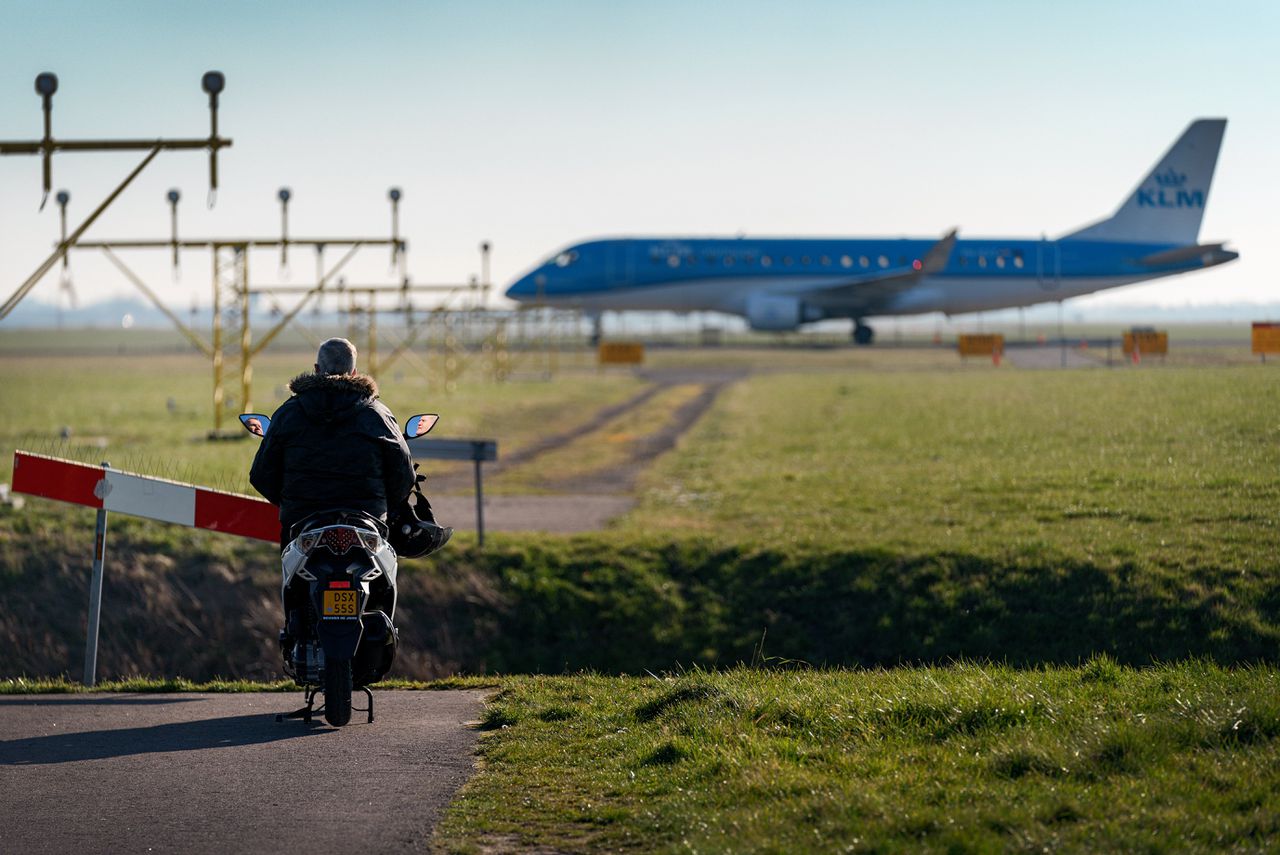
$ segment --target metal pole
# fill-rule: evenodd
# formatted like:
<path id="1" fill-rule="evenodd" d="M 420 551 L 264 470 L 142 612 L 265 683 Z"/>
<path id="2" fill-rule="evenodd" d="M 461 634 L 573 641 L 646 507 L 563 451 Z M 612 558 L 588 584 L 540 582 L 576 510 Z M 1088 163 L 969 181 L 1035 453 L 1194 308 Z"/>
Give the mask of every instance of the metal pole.
<path id="1" fill-rule="evenodd" d="M 483 548 L 484 542 L 483 492 L 482 489 L 482 464 L 477 450 L 476 458 L 474 462 L 475 472 L 476 513 L 477 519 L 478 545 Z"/>
<path id="2" fill-rule="evenodd" d="M 1066 347 L 1063 314 L 1063 304 L 1060 300 L 1058 303 L 1058 326 L 1060 339 L 1061 367 L 1064 368 L 1067 366 L 1067 351 Z"/>
<path id="3" fill-rule="evenodd" d="M 105 508 L 97 510 L 94 551 L 87 622 L 87 635 L 83 683 L 89 687 L 94 686 L 96 681 L 96 666 L 103 582 L 103 576 L 108 515 Z M 104 461 L 102 465 L 105 470 L 109 468 L 109 463 Z"/>

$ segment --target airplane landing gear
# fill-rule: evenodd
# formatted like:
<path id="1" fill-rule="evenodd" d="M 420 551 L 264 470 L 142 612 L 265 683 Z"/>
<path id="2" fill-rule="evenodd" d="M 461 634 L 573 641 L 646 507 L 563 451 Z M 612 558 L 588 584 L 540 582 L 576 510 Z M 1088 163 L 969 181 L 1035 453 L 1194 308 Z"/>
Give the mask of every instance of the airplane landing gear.
<path id="1" fill-rule="evenodd" d="M 598 347 L 603 339 L 603 312 L 597 313 L 587 313 L 586 317 L 591 321 L 592 326 L 592 330 L 589 341 L 591 347 Z"/>
<path id="2" fill-rule="evenodd" d="M 874 332 L 872 328 L 856 320 L 854 327 L 852 336 L 855 343 L 861 346 L 869 345 L 873 342 L 874 336 Z"/>

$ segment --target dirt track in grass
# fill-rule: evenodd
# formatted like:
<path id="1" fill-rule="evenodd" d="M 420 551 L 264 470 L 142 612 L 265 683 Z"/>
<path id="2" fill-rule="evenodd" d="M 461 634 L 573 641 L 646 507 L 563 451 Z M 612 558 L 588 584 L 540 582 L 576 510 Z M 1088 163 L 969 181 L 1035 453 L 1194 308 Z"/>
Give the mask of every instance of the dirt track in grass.
<path id="1" fill-rule="evenodd" d="M 526 446 L 484 468 L 484 522 L 486 531 L 570 533 L 599 530 L 634 506 L 633 490 L 641 472 L 659 456 L 675 447 L 683 435 L 707 412 L 724 389 L 751 372 L 746 369 L 661 369 L 643 374 L 652 384 L 622 403 L 603 408 L 572 428 Z M 505 475 L 520 467 L 524 468 L 599 431 L 623 417 L 634 413 L 636 424 L 645 424 L 645 406 L 667 390 L 690 385 L 700 386 L 698 393 L 671 411 L 663 421 L 631 442 L 624 460 L 587 473 L 564 478 L 548 477 L 542 485 L 547 494 L 515 495 L 501 493 Z M 474 494 L 474 475 L 457 471 L 430 481 L 432 501 L 439 519 L 461 531 L 476 529 L 477 519 Z"/>

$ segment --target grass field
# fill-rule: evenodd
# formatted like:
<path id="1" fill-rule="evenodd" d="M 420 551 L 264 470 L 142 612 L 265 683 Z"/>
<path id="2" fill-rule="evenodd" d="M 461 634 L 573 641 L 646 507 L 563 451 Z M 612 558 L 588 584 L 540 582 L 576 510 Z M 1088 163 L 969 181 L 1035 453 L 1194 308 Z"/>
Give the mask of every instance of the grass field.
<path id="1" fill-rule="evenodd" d="M 209 442 L 205 436 L 212 426 L 211 371 L 206 360 L 195 354 L 154 354 L 111 357 L 70 356 L 6 357 L 0 360 L 0 385 L 5 402 L 0 412 L 0 480 L 8 481 L 12 470 L 12 450 L 19 448 L 98 463 L 107 459 L 113 467 L 251 493 L 246 476 L 257 445 L 246 432 L 242 441 Z M 383 399 L 401 419 L 418 412 L 437 411 L 443 415 L 433 437 L 498 437 L 501 452 L 509 453 L 547 433 L 567 429 L 597 408 L 624 399 L 644 385 L 631 375 L 584 372 L 556 382 L 470 383 L 448 396 L 431 389 L 422 377 L 406 373 L 397 380 L 395 374 L 380 385 Z M 310 354 L 271 354 L 255 361 L 255 409 L 271 413 L 287 396 L 288 379 L 310 368 Z M 446 467 L 432 463 L 433 471 L 447 471 Z M 64 427 L 70 430 L 66 441 L 60 436 Z M 234 420 L 224 430 L 240 429 Z"/>
<path id="2" fill-rule="evenodd" d="M 918 372 L 762 376 L 734 386 L 673 455 L 649 473 L 641 509 L 626 521 L 629 529 L 694 533 L 811 548 L 879 548 L 907 554 L 949 549 L 987 556 L 1064 554 L 1108 566 L 1135 559 L 1188 570 L 1229 567 L 1245 575 L 1272 569 L 1280 543 L 1280 382 L 1269 367 L 1050 372 Z"/>
<path id="3" fill-rule="evenodd" d="M 1262 851 L 1280 837 L 1279 673 L 1270 669 L 1226 671 L 1200 663 L 1129 670 L 1101 657 L 1080 667 L 1021 670 L 967 664 L 944 668 L 817 672 L 746 669 L 658 678 L 548 677 L 507 680 L 488 710 L 482 744 L 483 771 L 462 791 L 436 837 L 448 851 L 602 851 L 721 852 Z"/>
<path id="4" fill-rule="evenodd" d="M 958 361 L 953 352 L 931 348 L 654 351 L 652 365 L 692 371 L 726 365 L 750 369 L 639 483 L 639 507 L 606 532 L 586 537 L 495 537 L 484 552 L 464 539 L 431 568 L 408 565 L 402 579 L 413 645 L 449 639 L 471 671 L 567 674 L 505 677 L 486 717 L 482 768 L 441 827 L 439 845 L 461 853 L 543 846 L 551 850 L 737 851 L 1264 850 L 1280 845 L 1280 673 L 1280 390 L 1274 365 L 1256 365 L 1234 344 L 1113 370 L 1031 371 Z M 208 373 L 197 358 L 153 351 L 145 356 L 0 358 L 0 481 L 7 477 L 12 447 L 39 449 L 68 424 L 79 453 L 152 472 L 177 460 L 191 479 L 243 487 L 252 443 L 208 443 Z M 443 401 L 412 376 L 385 385 L 395 411 L 442 410 L 441 435 L 495 435 L 508 451 L 576 425 L 645 387 L 633 374 L 567 371 L 553 382 L 467 385 Z M 266 602 L 273 556 L 136 521 L 113 529 L 113 549 L 137 559 L 120 583 L 140 592 L 166 573 L 190 588 L 215 571 Z M 45 546 L 71 579 L 67 514 L 0 512 L 0 575 L 11 585 L 43 585 Z M 534 491 L 616 466 L 634 418 L 611 421 L 559 451 L 512 469 L 509 489 Z M 306 356 L 281 354 L 259 365 L 259 398 L 272 401 Z M 694 391 L 676 384 L 653 398 L 654 414 L 675 408 Z"/>

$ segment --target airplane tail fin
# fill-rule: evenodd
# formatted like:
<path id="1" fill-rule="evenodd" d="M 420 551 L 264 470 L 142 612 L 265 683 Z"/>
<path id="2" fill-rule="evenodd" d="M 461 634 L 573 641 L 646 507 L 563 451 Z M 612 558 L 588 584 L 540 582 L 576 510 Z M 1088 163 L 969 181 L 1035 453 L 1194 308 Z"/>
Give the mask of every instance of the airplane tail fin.
<path id="1" fill-rule="evenodd" d="M 1120 207 L 1112 217 L 1066 235 L 1061 239 L 1184 244 L 1196 244 L 1227 119 L 1198 119 L 1192 123 Z"/>

